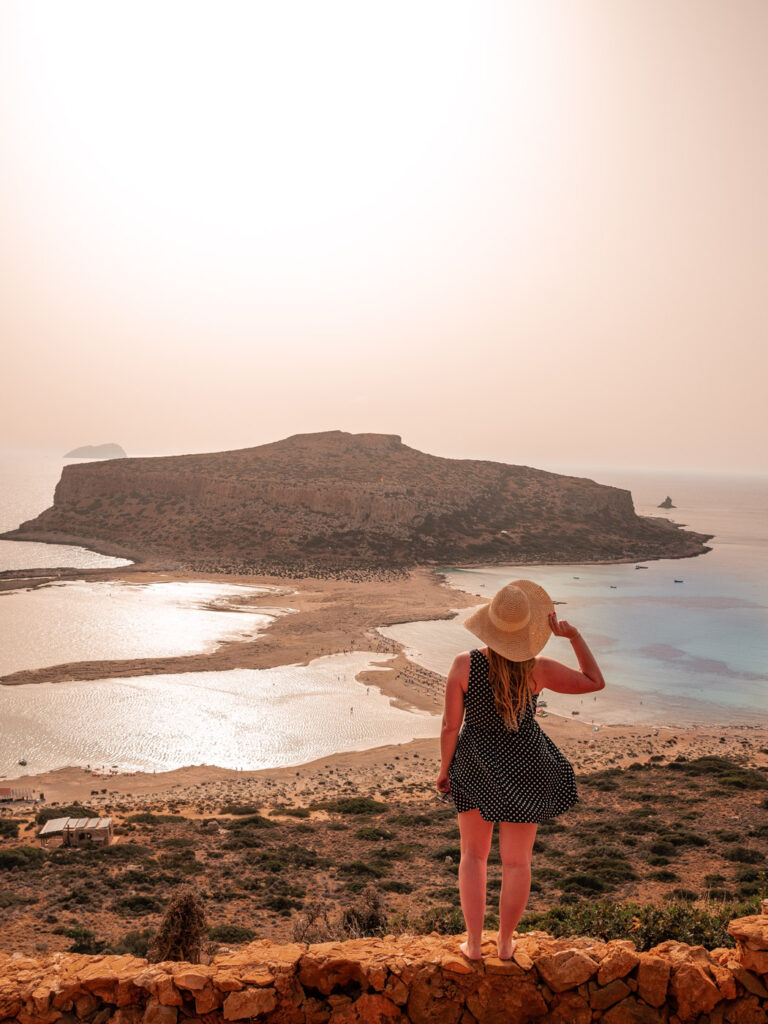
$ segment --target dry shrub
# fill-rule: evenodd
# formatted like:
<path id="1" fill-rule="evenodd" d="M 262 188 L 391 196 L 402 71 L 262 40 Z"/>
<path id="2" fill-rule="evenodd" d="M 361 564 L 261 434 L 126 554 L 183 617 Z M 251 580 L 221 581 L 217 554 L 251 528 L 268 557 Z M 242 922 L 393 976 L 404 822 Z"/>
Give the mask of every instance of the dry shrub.
<path id="1" fill-rule="evenodd" d="M 179 961 L 199 963 L 205 922 L 204 908 L 199 893 L 191 887 L 185 887 L 174 891 L 158 931 L 147 951 L 147 957 L 150 962 Z"/>
<path id="2" fill-rule="evenodd" d="M 384 935 L 387 930 L 388 921 L 377 890 L 369 885 L 361 892 L 354 906 L 344 908 L 337 917 L 329 918 L 325 905 L 320 901 L 312 901 L 306 905 L 302 914 L 293 922 L 293 941 L 312 943 L 318 943 Z"/>

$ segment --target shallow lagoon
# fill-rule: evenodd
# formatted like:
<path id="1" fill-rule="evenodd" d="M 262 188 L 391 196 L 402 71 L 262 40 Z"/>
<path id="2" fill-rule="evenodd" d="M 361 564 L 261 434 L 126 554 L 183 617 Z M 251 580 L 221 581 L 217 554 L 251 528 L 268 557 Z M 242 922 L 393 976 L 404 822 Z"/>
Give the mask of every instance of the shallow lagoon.
<path id="1" fill-rule="evenodd" d="M 242 602 L 255 595 L 268 593 L 275 588 L 200 582 L 162 582 L 142 584 L 121 581 L 107 582 L 68 581 L 51 583 L 31 590 L 0 592 L 0 677 L 19 671 L 79 661 L 164 657 L 209 651 L 225 640 L 254 638 L 284 609 L 243 609 Z"/>
<path id="2" fill-rule="evenodd" d="M 299 764 L 340 751 L 358 750 L 440 734 L 440 717 L 421 711 L 406 711 L 394 706 L 377 686 L 360 684 L 354 677 L 386 659 L 373 652 L 353 652 L 319 658 L 305 666 L 291 665 L 259 670 L 241 669 L 52 684 L 33 684 L 0 688 L 0 716 L 4 741 L 0 750 L 0 775 L 35 774 L 69 765 L 116 766 L 122 771 L 143 770 L 164 771 L 202 763 L 233 769 L 252 769 Z M 25 768 L 16 763 L 22 758 L 29 762 Z"/>

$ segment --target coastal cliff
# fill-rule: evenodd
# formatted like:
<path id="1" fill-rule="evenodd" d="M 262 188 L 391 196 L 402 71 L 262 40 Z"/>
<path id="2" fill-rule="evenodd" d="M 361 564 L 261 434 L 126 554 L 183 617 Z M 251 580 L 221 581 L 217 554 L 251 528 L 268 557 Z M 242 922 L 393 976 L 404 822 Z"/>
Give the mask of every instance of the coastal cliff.
<path id="1" fill-rule="evenodd" d="M 133 458 L 66 466 L 56 488 L 53 506 L 2 537 L 85 544 L 111 554 L 170 556 L 192 568 L 206 568 L 206 560 L 229 561 L 228 568 L 298 562 L 389 565 L 489 562 L 622 560 L 688 556 L 704 553 L 711 535 L 689 532 L 661 517 L 638 517 L 629 491 L 582 478 L 497 462 L 441 458 L 407 447 L 397 435 L 330 433 L 302 434 L 259 447 L 215 453 L 149 458 Z"/>
<path id="2" fill-rule="evenodd" d="M 732 921 L 729 927 L 737 948 L 712 950 L 668 940 L 646 952 L 637 952 L 632 942 L 578 938 L 558 940 L 538 931 L 521 935 L 512 961 L 502 961 L 492 955 L 491 942 L 482 962 L 470 964 L 459 952 L 456 937 L 408 936 L 320 944 L 255 942 L 236 951 L 220 953 L 208 964 L 169 962 L 154 964 L 129 956 L 90 956 L 60 953 L 42 958 L 0 956 L 0 1020 L 17 1024 L 97 1024 L 178 1024 L 185 1020 L 217 1024 L 227 1021 L 252 1020 L 285 1024 L 465 1024 L 538 1021 L 549 1024 L 587 1024 L 598 1019 L 608 1024 L 691 1024 L 695 1022 L 754 1024 L 765 1021 L 768 1002 L 768 916 L 761 914 Z"/>

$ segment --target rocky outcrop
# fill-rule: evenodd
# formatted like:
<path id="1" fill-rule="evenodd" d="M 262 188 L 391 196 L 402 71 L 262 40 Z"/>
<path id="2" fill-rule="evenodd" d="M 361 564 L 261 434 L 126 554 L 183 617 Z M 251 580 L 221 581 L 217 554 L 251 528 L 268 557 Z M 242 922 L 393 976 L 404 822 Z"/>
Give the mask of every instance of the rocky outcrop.
<path id="1" fill-rule="evenodd" d="M 675 508 L 676 506 L 672 502 L 671 496 L 667 496 L 657 507 L 667 509 Z"/>
<path id="2" fill-rule="evenodd" d="M 312 559 L 316 562 L 383 564 L 556 561 L 682 557 L 709 550 L 704 543 L 710 536 L 684 530 L 663 517 L 637 517 L 629 490 L 522 466 L 430 456 L 408 447 L 395 435 L 332 433 L 300 435 L 260 447 L 226 452 L 157 458 L 133 458 L 65 466 L 51 508 L 3 536 L 8 539 L 104 542 L 130 556 L 138 553 L 171 556 L 191 564 L 208 558 L 237 560 L 246 564 Z"/>
<path id="3" fill-rule="evenodd" d="M 103 459 L 126 458 L 126 453 L 120 445 L 111 443 L 100 445 L 88 445 L 75 448 L 64 455 L 65 458 Z"/>
<path id="4" fill-rule="evenodd" d="M 60 953 L 44 958 L 0 956 L 0 1021 L 22 1024 L 180 1024 L 184 1021 L 207 1024 L 249 1020 L 287 1024 L 501 1024 L 537 1021 L 549 1024 L 584 1024 L 601 1019 L 606 1024 L 703 1024 L 762 1024 L 767 1018 L 768 918 L 765 914 L 733 921 L 729 929 L 738 947 L 709 950 L 669 940 L 647 952 L 637 952 L 632 942 L 553 938 L 536 932 L 520 936 L 513 961 L 502 961 L 488 953 L 480 964 L 468 961 L 458 952 L 458 939 L 438 936 L 354 940 L 341 943 L 275 945 L 265 940 L 219 955 L 206 965 L 170 962 L 155 964 L 128 956 L 86 956 Z"/>

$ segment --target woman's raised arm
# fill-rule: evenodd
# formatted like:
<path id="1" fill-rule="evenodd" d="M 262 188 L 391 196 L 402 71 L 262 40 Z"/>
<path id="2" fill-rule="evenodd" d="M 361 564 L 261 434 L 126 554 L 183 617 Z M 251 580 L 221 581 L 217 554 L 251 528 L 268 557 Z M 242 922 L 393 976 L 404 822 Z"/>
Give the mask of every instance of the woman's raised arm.
<path id="1" fill-rule="evenodd" d="M 557 692 L 575 694 L 592 692 L 605 688 L 605 682 L 599 667 L 587 643 L 577 629 L 564 620 L 558 621 L 556 611 L 549 615 L 550 626 L 554 635 L 564 637 L 570 640 L 577 657 L 581 671 L 577 671 L 556 660 L 548 658 L 537 658 L 534 673 L 538 692 L 545 687 Z"/>

